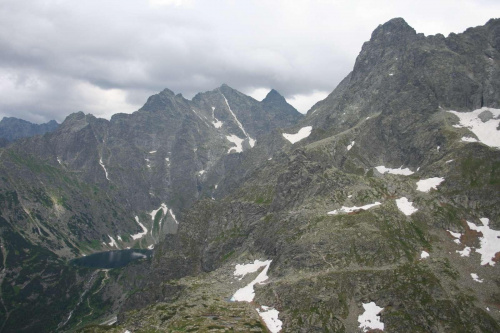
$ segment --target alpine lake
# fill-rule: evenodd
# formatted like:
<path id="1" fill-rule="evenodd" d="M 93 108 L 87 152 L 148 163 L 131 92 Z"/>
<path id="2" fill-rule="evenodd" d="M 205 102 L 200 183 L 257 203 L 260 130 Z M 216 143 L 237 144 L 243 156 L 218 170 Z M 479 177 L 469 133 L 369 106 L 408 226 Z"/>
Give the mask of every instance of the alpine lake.
<path id="1" fill-rule="evenodd" d="M 70 262 L 75 265 L 83 267 L 102 268 L 116 268 L 123 267 L 135 260 L 142 259 L 151 259 L 153 250 L 143 249 L 126 249 L 124 250 L 118 250 L 108 251 L 96 253 L 86 256 L 71 260 Z"/>

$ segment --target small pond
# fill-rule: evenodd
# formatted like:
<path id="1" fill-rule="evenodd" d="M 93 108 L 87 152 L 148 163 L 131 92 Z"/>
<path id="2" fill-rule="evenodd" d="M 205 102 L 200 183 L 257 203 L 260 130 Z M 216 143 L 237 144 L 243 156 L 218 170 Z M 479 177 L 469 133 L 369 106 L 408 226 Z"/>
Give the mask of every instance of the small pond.
<path id="1" fill-rule="evenodd" d="M 124 267 L 129 263 L 134 260 L 140 259 L 151 258 L 153 250 L 141 249 L 127 249 L 125 250 L 118 250 L 96 253 L 83 257 L 71 260 L 71 264 L 72 263 L 78 266 L 98 268 L 113 268 Z"/>

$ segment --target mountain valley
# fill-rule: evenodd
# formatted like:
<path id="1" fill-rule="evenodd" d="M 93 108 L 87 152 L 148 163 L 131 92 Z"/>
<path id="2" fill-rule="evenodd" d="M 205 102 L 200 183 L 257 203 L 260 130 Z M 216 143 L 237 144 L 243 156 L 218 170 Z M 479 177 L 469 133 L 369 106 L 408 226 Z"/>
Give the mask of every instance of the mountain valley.
<path id="1" fill-rule="evenodd" d="M 0 332 L 80 331 L 93 332 L 500 332 L 500 231 L 500 19 L 495 19 L 459 34 L 427 36 L 418 33 L 399 17 L 377 27 L 357 58 L 353 70 L 327 98 L 315 104 L 304 117 L 274 89 L 260 102 L 226 85 L 188 99 L 167 89 L 150 97 L 144 106 L 133 114 L 115 114 L 109 121 L 81 112 L 69 115 L 53 132 L 17 141 L 0 150 L 0 208 L 1 281 Z M 152 258 L 136 260 L 123 268 L 99 269 L 71 265 L 69 260 L 98 252 L 130 248 L 154 250 Z"/>

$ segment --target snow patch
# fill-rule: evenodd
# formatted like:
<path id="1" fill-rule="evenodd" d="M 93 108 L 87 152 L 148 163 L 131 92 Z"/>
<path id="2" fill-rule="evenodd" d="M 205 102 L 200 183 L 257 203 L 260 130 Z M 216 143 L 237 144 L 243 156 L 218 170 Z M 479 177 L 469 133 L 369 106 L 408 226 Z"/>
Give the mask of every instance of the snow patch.
<path id="1" fill-rule="evenodd" d="M 475 142 L 479 141 L 488 146 L 496 148 L 500 148 L 500 130 L 497 129 L 500 127 L 500 109 L 484 107 L 470 112 L 447 111 L 455 115 L 459 118 L 459 124 L 454 126 L 457 127 L 468 128 L 471 132 L 475 134 L 478 140 L 472 139 L 476 141 L 470 141 L 471 137 L 466 140 L 462 137 L 462 141 L 471 142 Z M 489 116 L 485 116 L 486 112 Z"/>
<path id="2" fill-rule="evenodd" d="M 455 160 L 451 159 L 445 162 L 446 164 L 450 163 L 454 161 Z"/>
<path id="3" fill-rule="evenodd" d="M 121 235 L 120 237 L 118 234 L 117 239 L 120 241 L 122 241 Z"/>
<path id="4" fill-rule="evenodd" d="M 212 122 L 213 126 L 218 129 L 222 127 L 223 126 L 223 122 L 218 120 L 215 117 L 215 121 Z"/>
<path id="5" fill-rule="evenodd" d="M 457 250 L 456 252 L 460 254 L 461 257 L 469 257 L 471 252 L 471 248 L 467 246 L 462 250 L 460 251 Z M 459 244 L 459 243 L 460 242 L 456 243 Z"/>
<path id="6" fill-rule="evenodd" d="M 355 143 L 355 141 L 352 141 L 350 145 L 347 146 L 347 149 L 348 151 L 351 150 L 352 146 L 353 147 Z"/>
<path id="7" fill-rule="evenodd" d="M 423 192 L 428 192 L 432 189 L 437 189 L 437 185 L 438 187 L 445 179 L 441 177 L 435 177 L 431 178 L 419 180 L 416 184 L 417 184 L 417 190 Z"/>
<path id="8" fill-rule="evenodd" d="M 473 223 L 466 221 L 470 229 L 480 232 L 484 236 L 479 237 L 480 243 L 480 248 L 476 248 L 476 252 L 481 254 L 481 265 L 488 265 L 494 266 L 495 264 L 494 258 L 497 252 L 500 252 L 500 231 L 494 230 L 489 227 L 489 218 L 480 218 L 481 223 L 482 221 L 483 226 L 477 226 Z"/>
<path id="9" fill-rule="evenodd" d="M 253 263 L 247 264 L 239 264 L 235 265 L 235 270 L 233 274 L 235 277 L 239 277 L 239 280 L 243 279 L 243 277 L 250 273 L 254 273 L 254 272 L 258 271 L 258 269 L 267 265 L 269 261 L 261 261 L 257 259 Z"/>
<path id="10" fill-rule="evenodd" d="M 262 311 L 258 308 L 256 309 L 262 319 L 271 333 L 276 333 L 281 331 L 282 327 L 282 321 L 278 319 L 279 313 L 276 309 L 262 305 L 262 307 L 261 305 Z"/>
<path id="11" fill-rule="evenodd" d="M 369 303 L 363 303 L 364 313 L 358 317 L 358 322 L 360 323 L 359 328 L 366 332 L 372 329 L 378 329 L 384 331 L 384 323 L 381 323 L 379 313 L 384 309 L 377 306 L 375 302 L 371 302 Z"/>
<path id="12" fill-rule="evenodd" d="M 148 246 L 149 251 L 150 250 L 153 250 L 154 248 L 154 244 L 152 244 Z"/>
<path id="13" fill-rule="evenodd" d="M 143 230 L 144 231 L 130 236 L 134 239 L 134 240 L 139 239 L 146 235 L 148 231 L 148 230 L 139 220 L 138 216 L 135 216 L 135 220 Z"/>
<path id="14" fill-rule="evenodd" d="M 153 151 L 148 152 L 151 154 L 154 154 L 158 151 L 155 150 Z"/>
<path id="15" fill-rule="evenodd" d="M 57 160 L 60 165 L 63 165 L 61 160 L 58 156 L 57 159 Z"/>
<path id="16" fill-rule="evenodd" d="M 109 235 L 107 236 L 109 237 L 111 241 L 110 240 L 109 246 L 113 246 L 117 248 L 119 248 L 117 243 L 116 242 L 114 238 Z"/>
<path id="17" fill-rule="evenodd" d="M 399 199 L 395 199 L 398 209 L 402 212 L 407 216 L 409 216 L 418 211 L 418 209 L 414 207 L 412 202 L 411 202 L 405 197 L 403 197 Z"/>
<path id="18" fill-rule="evenodd" d="M 226 139 L 236 145 L 236 147 L 232 147 L 228 150 L 227 154 L 231 153 L 234 149 L 234 152 L 239 153 L 241 153 L 243 150 L 242 144 L 244 140 L 233 134 L 234 135 L 226 136 Z"/>
<path id="19" fill-rule="evenodd" d="M 326 214 L 330 215 L 335 215 L 341 213 L 349 213 L 354 212 L 360 210 L 366 210 L 376 206 L 381 205 L 381 203 L 379 202 L 374 202 L 376 203 L 366 205 L 359 207 L 355 206 L 351 207 L 348 207 L 344 206 L 338 210 L 331 211 Z"/>
<path id="20" fill-rule="evenodd" d="M 430 255 L 428 252 L 424 251 L 422 251 L 420 257 L 421 259 L 425 259 L 429 257 Z"/>
<path id="21" fill-rule="evenodd" d="M 251 138 L 250 136 L 249 138 L 249 144 L 252 149 L 255 145 L 256 141 L 256 140 Z"/>
<path id="22" fill-rule="evenodd" d="M 292 134 L 282 133 L 283 137 L 291 143 L 293 144 L 300 141 L 305 138 L 306 138 L 310 135 L 312 130 L 312 126 L 308 126 L 301 128 L 296 134 Z"/>
<path id="23" fill-rule="evenodd" d="M 103 163 L 102 158 L 100 158 L 99 163 L 103 169 L 105 173 L 106 179 L 109 180 L 110 180 L 108 176 L 108 173 L 106 168 L 104 164 Z"/>
<path id="24" fill-rule="evenodd" d="M 233 296 L 232 295 L 231 301 L 241 301 L 252 302 L 255 296 L 254 287 L 255 284 L 263 284 L 268 278 L 267 273 L 270 266 L 272 260 L 265 260 L 260 267 L 265 267 L 258 275 L 254 280 L 244 287 L 237 290 Z"/>
<path id="25" fill-rule="evenodd" d="M 386 173 L 398 175 L 404 175 L 406 176 L 411 175 L 415 172 L 413 172 L 408 168 L 404 168 L 404 170 L 402 165 L 399 169 L 388 168 L 384 166 L 378 166 L 374 168 L 379 172 L 379 173 L 384 174 Z"/>
<path id="26" fill-rule="evenodd" d="M 206 170 L 202 170 L 198 172 L 198 175 L 202 176 L 205 172 L 206 174 Z"/>
<path id="27" fill-rule="evenodd" d="M 473 280 L 479 283 L 483 283 L 483 279 L 479 279 L 479 277 L 476 273 L 472 273 L 470 274 Z"/>

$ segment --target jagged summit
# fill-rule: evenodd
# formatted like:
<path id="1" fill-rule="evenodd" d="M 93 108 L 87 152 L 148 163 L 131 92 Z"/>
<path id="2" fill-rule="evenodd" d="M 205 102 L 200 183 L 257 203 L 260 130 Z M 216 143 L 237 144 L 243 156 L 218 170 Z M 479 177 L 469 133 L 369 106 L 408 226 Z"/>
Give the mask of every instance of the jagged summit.
<path id="1" fill-rule="evenodd" d="M 275 89 L 271 89 L 264 99 L 263 98 L 262 102 L 267 103 L 276 101 L 277 102 L 286 102 L 285 98 L 277 91 Z"/>

